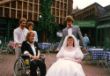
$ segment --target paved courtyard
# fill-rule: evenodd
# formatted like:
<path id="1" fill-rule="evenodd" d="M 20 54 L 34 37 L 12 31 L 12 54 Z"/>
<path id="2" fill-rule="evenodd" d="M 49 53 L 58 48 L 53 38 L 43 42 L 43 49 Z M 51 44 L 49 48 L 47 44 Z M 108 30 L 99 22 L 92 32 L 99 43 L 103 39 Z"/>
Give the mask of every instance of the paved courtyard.
<path id="1" fill-rule="evenodd" d="M 12 55 L 6 54 L 4 55 L 0 55 L 0 76 L 13 76 L 13 67 L 15 59 L 15 55 Z M 103 69 L 105 68 L 101 68 L 103 67 L 97 65 L 85 64 L 83 63 L 82 65 L 85 72 L 87 76 L 110 76 L 110 73 L 105 70 Z M 53 54 L 49 53 L 51 54 L 46 54 L 46 62 L 47 70 L 52 64 L 53 63 L 56 61 L 55 55 L 57 54 Z"/>

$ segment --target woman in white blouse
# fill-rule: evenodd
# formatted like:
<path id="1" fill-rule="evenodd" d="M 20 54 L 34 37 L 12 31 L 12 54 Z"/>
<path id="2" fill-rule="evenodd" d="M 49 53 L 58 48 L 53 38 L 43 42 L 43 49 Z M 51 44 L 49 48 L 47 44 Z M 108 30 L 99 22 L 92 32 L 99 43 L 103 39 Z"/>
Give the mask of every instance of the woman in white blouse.
<path id="1" fill-rule="evenodd" d="M 28 21 L 30 22 L 27 22 L 27 29 L 31 32 L 32 30 L 35 34 L 34 41 L 38 42 L 38 37 L 37 32 L 33 30 L 34 24 L 32 21 Z"/>

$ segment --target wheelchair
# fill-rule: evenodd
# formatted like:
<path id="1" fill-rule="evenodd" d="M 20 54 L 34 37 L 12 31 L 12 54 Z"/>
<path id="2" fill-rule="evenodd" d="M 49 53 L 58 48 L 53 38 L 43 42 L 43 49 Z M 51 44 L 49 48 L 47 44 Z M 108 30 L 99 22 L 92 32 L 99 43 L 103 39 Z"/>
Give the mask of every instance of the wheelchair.
<path id="1" fill-rule="evenodd" d="M 14 68 L 14 76 L 30 76 L 30 60 L 29 56 L 23 55 L 22 55 L 15 61 Z M 40 76 L 41 72 L 39 67 L 38 68 L 38 65 L 36 70 L 37 76 Z M 41 55 L 40 58 L 44 63 L 45 61 L 44 55 Z"/>

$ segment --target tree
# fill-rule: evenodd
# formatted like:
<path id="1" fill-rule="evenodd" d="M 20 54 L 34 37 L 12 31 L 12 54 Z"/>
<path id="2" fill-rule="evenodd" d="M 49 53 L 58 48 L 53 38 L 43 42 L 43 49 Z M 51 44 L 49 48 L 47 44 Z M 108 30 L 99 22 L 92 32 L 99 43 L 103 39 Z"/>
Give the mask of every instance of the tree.
<path id="1" fill-rule="evenodd" d="M 45 42 L 49 40 L 47 40 L 48 38 L 47 37 L 49 33 L 51 37 L 51 33 L 52 35 L 55 29 L 54 26 L 55 28 L 54 21 L 54 16 L 51 15 L 51 7 L 53 0 L 40 0 L 40 12 L 41 18 L 39 18 L 39 21 L 38 30 L 42 32 L 42 37 L 43 39 L 41 40 Z"/>

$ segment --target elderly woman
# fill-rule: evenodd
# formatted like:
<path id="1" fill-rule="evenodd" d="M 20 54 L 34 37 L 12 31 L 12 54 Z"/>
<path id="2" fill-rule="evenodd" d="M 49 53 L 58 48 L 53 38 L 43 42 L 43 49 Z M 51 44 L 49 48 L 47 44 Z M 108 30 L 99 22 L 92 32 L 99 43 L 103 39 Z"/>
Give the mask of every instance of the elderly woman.
<path id="1" fill-rule="evenodd" d="M 38 45 L 36 41 L 34 41 L 35 33 L 31 31 L 30 33 L 29 31 L 26 37 L 26 41 L 23 42 L 21 47 L 22 53 L 23 53 L 29 56 L 31 60 L 30 65 L 30 71 L 31 69 L 30 75 L 33 76 L 37 76 L 36 70 L 38 66 L 40 68 L 41 74 L 40 76 L 45 76 L 46 72 L 46 66 L 44 62 L 40 60 L 40 53 Z"/>

